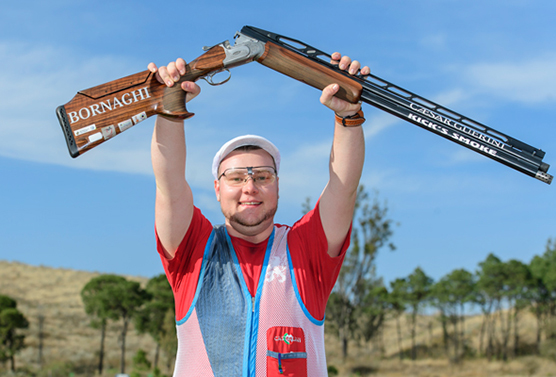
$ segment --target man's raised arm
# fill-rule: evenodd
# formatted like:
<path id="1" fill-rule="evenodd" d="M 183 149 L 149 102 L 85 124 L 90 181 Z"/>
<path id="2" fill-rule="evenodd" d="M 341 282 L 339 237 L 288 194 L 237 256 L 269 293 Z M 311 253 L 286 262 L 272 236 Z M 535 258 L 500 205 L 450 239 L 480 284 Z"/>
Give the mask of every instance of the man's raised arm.
<path id="1" fill-rule="evenodd" d="M 355 116 L 361 108 L 361 104 L 353 104 L 333 97 L 339 86 L 333 83 L 322 91 L 321 102 L 336 113 L 334 136 L 330 159 L 329 169 L 330 175 L 329 180 L 320 198 L 319 208 L 321 219 L 328 243 L 328 253 L 332 258 L 339 255 L 352 221 L 358 186 L 362 171 L 365 153 L 364 133 L 361 126 L 346 126 L 342 124 L 340 118 Z M 356 74 L 360 66 L 359 62 L 353 61 L 347 56 L 341 57 L 340 53 L 333 53 L 332 58 L 338 61 L 340 69 L 346 70 L 351 74 Z M 370 74 L 370 70 L 367 66 L 360 70 L 362 75 Z M 355 124 L 363 122 L 353 120 Z"/>
<path id="2" fill-rule="evenodd" d="M 193 194 L 185 178 L 186 150 L 184 124 L 183 120 L 175 120 L 161 116 L 157 116 L 152 139 L 151 150 L 152 163 L 156 181 L 155 223 L 158 236 L 168 258 L 173 257 L 176 250 L 190 225 L 193 213 Z M 157 73 L 157 79 L 168 86 L 173 86 L 185 72 L 185 61 L 180 59 L 158 69 L 153 63 L 149 64 L 149 70 Z M 187 92 L 186 101 L 190 100 L 200 93 L 200 89 L 194 82 L 182 82 L 181 87 Z"/>

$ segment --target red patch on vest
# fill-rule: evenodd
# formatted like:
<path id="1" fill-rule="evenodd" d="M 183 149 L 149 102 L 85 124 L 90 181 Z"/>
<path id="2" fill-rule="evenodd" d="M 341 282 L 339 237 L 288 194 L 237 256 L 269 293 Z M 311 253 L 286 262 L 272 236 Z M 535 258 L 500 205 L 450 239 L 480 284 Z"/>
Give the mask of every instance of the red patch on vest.
<path id="1" fill-rule="evenodd" d="M 267 356 L 267 376 L 271 377 L 280 376 L 299 376 L 303 377 L 307 376 L 307 359 L 304 330 L 296 327 L 290 327 L 280 326 L 268 329 L 267 334 L 267 348 L 269 352 Z"/>

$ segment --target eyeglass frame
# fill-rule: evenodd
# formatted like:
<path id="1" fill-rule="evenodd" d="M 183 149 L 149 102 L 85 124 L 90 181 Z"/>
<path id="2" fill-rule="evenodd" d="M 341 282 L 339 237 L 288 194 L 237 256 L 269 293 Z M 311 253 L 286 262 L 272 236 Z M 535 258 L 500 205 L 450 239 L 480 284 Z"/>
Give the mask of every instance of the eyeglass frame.
<path id="1" fill-rule="evenodd" d="M 253 178 L 253 173 L 254 175 L 253 169 L 260 168 L 268 168 L 272 169 L 274 173 L 273 173 L 275 180 L 277 177 L 277 172 L 275 167 L 266 165 L 264 166 L 260 166 L 240 167 L 231 167 L 226 169 L 219 175 L 218 180 L 218 181 L 222 178 L 220 177 L 225 176 L 225 175 L 228 170 L 237 169 L 247 169 L 247 178 L 244 179 L 242 183 L 243 184 L 247 183 L 247 179 L 248 180 L 250 176 L 254 184 L 257 184 L 255 180 Z"/>

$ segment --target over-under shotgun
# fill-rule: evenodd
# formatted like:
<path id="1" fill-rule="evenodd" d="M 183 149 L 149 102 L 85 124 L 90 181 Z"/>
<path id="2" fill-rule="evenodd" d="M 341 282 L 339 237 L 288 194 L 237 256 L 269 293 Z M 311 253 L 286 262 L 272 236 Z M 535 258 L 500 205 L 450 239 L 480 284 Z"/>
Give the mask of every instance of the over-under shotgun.
<path id="1" fill-rule="evenodd" d="M 183 119 L 193 116 L 185 107 L 185 93 L 178 84 L 184 81 L 196 81 L 203 78 L 213 85 L 222 84 L 211 81 L 215 74 L 246 63 L 256 61 L 274 70 L 321 90 L 331 83 L 339 83 L 340 89 L 336 96 L 353 103 L 360 101 L 367 103 L 528 175 L 550 184 L 553 177 L 547 173 L 549 165 L 543 162 L 545 152 L 393 84 L 374 75 L 349 75 L 332 63 L 330 55 L 300 41 L 246 25 L 235 36 L 234 46 L 227 41 L 206 49 L 204 54 L 187 64 L 187 71 L 177 84 L 170 88 L 158 82 L 152 73 L 148 70 L 79 92 L 70 102 L 57 108 L 57 116 L 63 129 L 70 155 L 76 157 L 93 148 L 155 114 Z"/>

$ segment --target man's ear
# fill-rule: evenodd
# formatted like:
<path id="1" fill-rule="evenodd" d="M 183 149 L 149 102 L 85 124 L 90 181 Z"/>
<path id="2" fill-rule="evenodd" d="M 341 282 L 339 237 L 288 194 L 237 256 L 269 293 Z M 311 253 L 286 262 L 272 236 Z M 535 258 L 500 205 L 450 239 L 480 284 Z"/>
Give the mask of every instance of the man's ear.
<path id="1" fill-rule="evenodd" d="M 220 189 L 219 180 L 215 180 L 214 183 L 214 188 L 216 197 L 218 202 L 220 202 Z"/>

